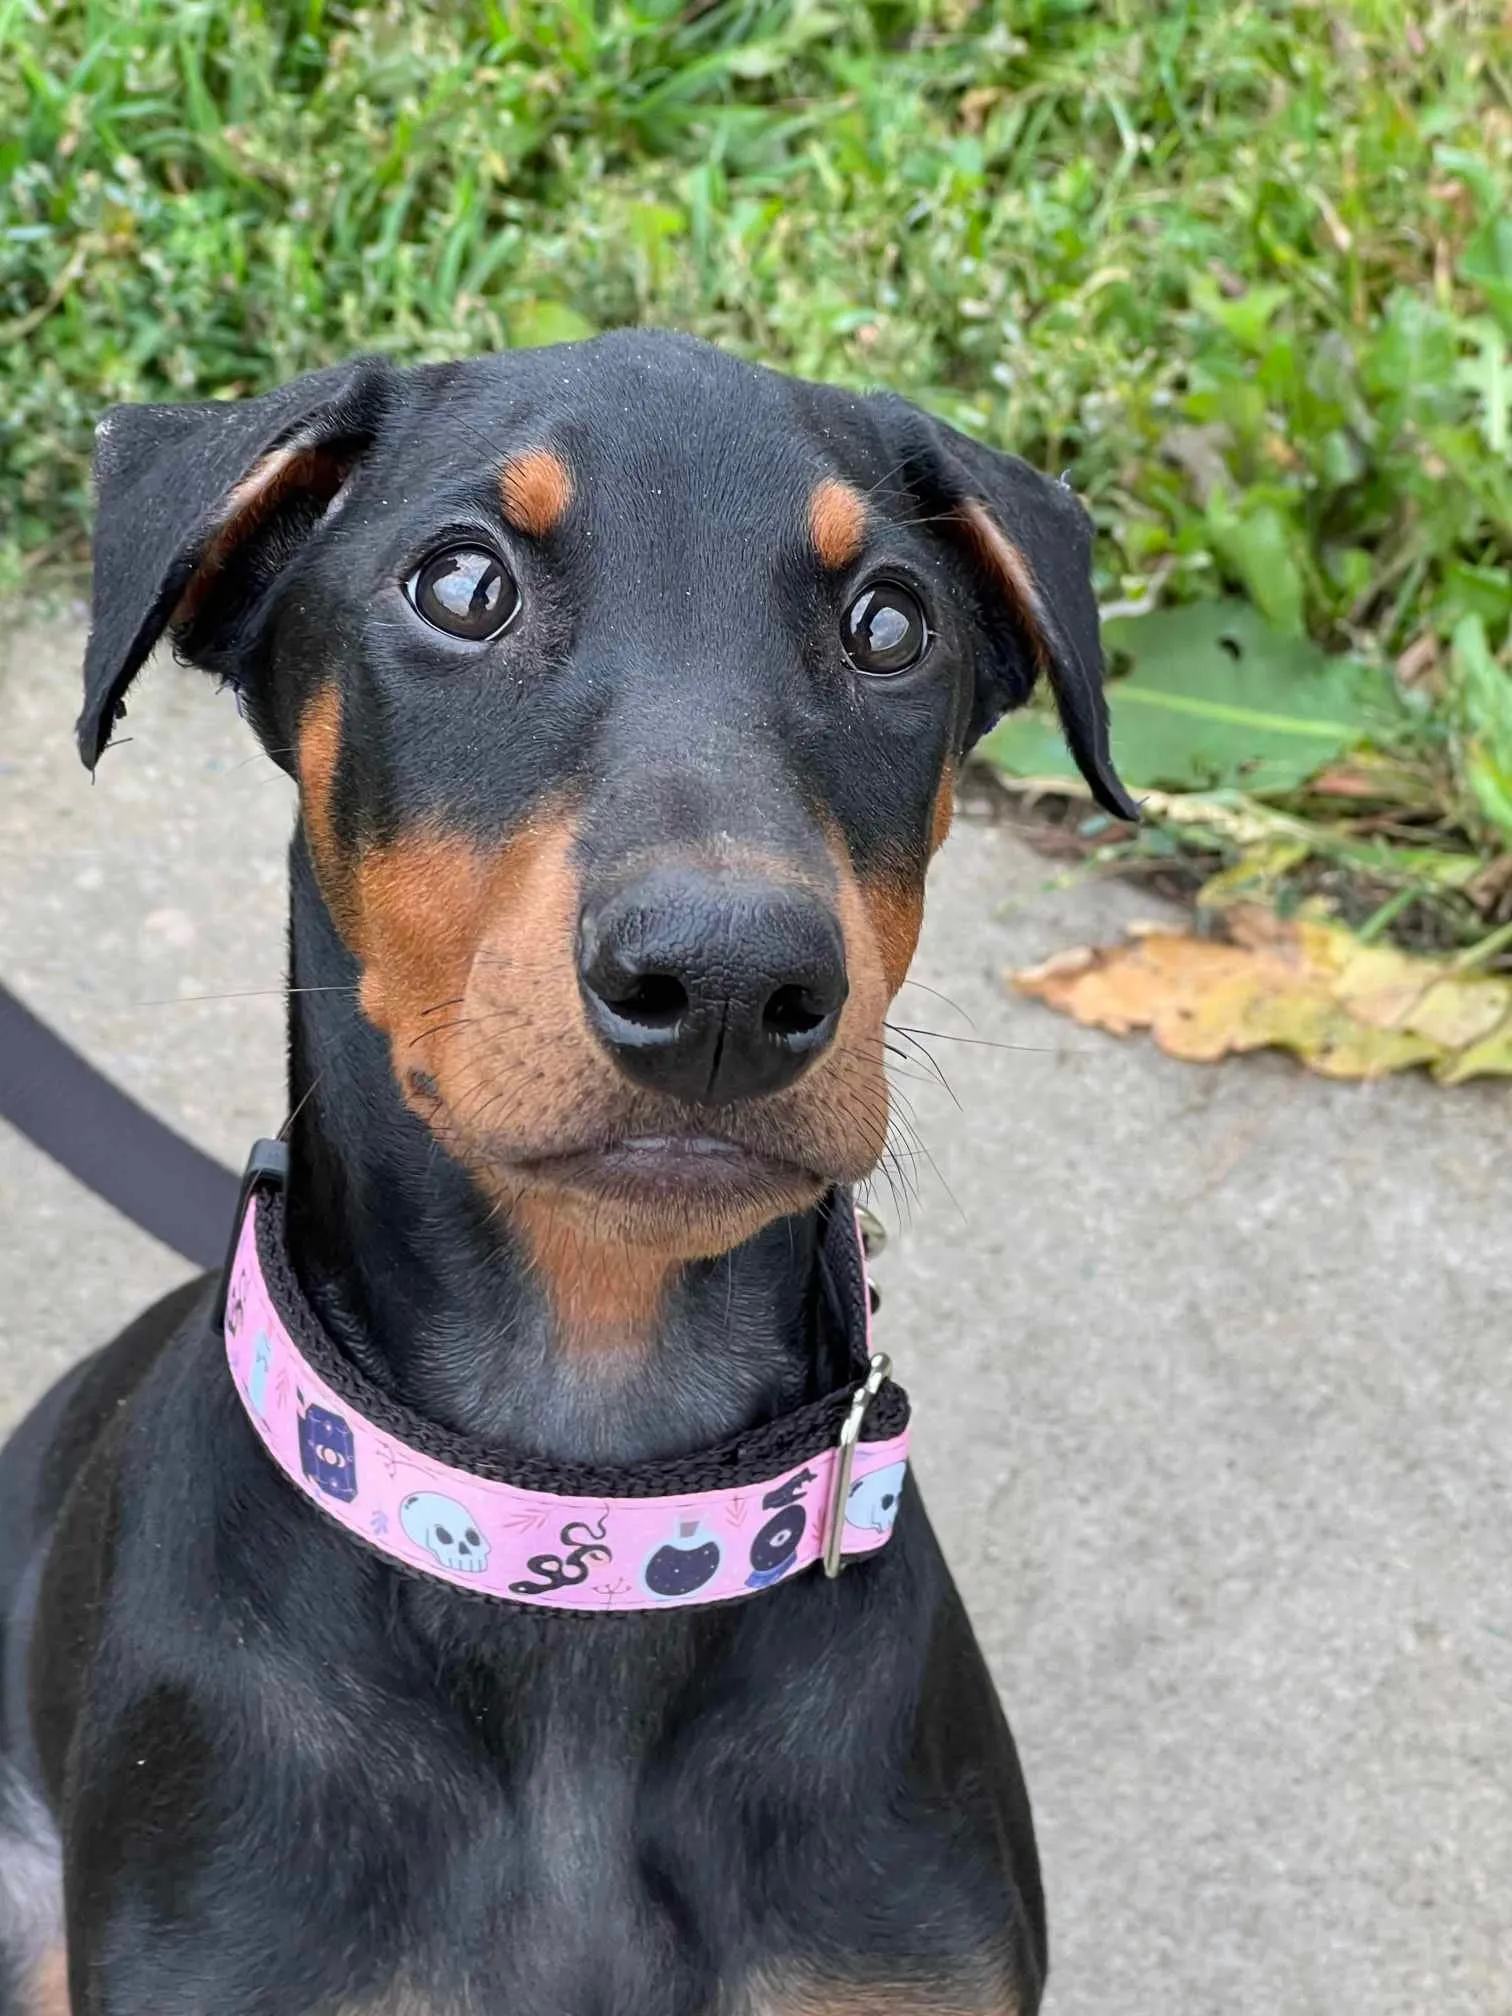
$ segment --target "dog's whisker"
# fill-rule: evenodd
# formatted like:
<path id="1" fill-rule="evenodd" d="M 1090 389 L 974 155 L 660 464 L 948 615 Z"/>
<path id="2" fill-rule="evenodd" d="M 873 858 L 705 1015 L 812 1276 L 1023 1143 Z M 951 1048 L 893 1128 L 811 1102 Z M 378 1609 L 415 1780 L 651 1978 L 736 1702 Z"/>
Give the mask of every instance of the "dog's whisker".
<path id="1" fill-rule="evenodd" d="M 926 1064 L 935 1080 L 950 1098 L 958 1111 L 962 1110 L 959 1098 L 939 1062 L 913 1032 L 888 1023 L 891 1032 L 902 1037 L 908 1047 L 905 1054 Z"/>
<path id="2" fill-rule="evenodd" d="M 275 986 L 178 995 L 166 997 L 145 997 L 127 1004 L 131 1008 L 154 1006 L 187 1005 L 235 999 L 276 997 L 282 999 L 292 996 L 322 993 L 345 993 L 354 996 L 358 990 L 350 984 L 329 984 L 331 985 Z"/>
<path id="3" fill-rule="evenodd" d="M 317 1070 L 278 1130 L 278 1139 L 285 1141 L 289 1140 L 295 1122 L 305 1107 L 312 1099 L 326 1075 L 325 1069 Z"/>
<path id="4" fill-rule="evenodd" d="M 916 1027 L 890 1022 L 886 1025 L 896 1033 L 911 1036 L 920 1040 L 934 1040 L 952 1042 L 964 1045 L 1032 1055 L 1072 1055 L 1087 1056 L 1096 1054 L 1089 1046 L 1044 1045 L 1030 1044 Z"/>
<path id="5" fill-rule="evenodd" d="M 965 1008 L 941 990 L 915 979 L 906 977 L 899 988 L 910 988 L 927 993 L 957 1014 L 972 1028 L 977 1027 L 974 1019 Z"/>
<path id="6" fill-rule="evenodd" d="M 888 468 L 873 482 L 862 490 L 861 494 L 865 497 L 873 496 L 886 484 L 890 483 L 907 467 L 910 458 L 905 456 Z"/>

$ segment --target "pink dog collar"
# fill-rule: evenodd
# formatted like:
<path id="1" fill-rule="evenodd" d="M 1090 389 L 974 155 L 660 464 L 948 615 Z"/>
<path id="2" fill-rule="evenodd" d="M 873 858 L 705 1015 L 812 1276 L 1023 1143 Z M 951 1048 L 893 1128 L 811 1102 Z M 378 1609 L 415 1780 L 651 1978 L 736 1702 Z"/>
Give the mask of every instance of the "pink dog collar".
<path id="1" fill-rule="evenodd" d="M 226 1276 L 225 1344 L 236 1391 L 267 1452 L 296 1488 L 365 1544 L 409 1570 L 508 1601 L 579 1611 L 660 1609 L 745 1598 L 821 1561 L 835 1574 L 845 1557 L 876 1551 L 889 1539 L 907 1475 L 908 1399 L 871 1352 L 869 1294 L 853 1207 L 839 1193 L 830 1200 L 823 1260 L 845 1325 L 853 1383 L 766 1426 L 694 1457 L 611 1470 L 572 1469 L 525 1458 L 504 1466 L 496 1454 L 403 1410 L 338 1353 L 302 1295 L 286 1257 L 278 1144 L 257 1144 Z"/>

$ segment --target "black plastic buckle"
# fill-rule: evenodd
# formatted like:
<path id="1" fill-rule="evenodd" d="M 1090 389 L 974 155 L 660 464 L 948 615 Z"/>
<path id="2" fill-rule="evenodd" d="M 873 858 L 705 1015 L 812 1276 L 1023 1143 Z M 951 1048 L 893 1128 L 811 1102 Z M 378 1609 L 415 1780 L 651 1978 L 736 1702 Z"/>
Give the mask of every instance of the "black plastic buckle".
<path id="1" fill-rule="evenodd" d="M 254 1141 L 242 1176 L 225 1259 L 221 1269 L 218 1292 L 212 1316 L 212 1328 L 219 1331 L 224 1326 L 231 1271 L 239 1242 L 241 1229 L 252 1195 L 261 1184 L 281 1189 L 286 1185 L 289 1163 L 288 1145 L 282 1140 L 264 1138 Z"/>

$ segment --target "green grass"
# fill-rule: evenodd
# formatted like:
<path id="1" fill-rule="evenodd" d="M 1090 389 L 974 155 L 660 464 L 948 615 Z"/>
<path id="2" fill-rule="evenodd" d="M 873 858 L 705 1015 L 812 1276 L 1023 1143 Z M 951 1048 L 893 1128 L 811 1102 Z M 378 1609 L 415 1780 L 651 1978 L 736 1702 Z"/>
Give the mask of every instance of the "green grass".
<path id="1" fill-rule="evenodd" d="M 85 534 L 90 425 L 109 400 L 242 394 L 362 347 L 433 359 L 644 320 L 683 326 L 778 367 L 837 381 L 890 386 L 1074 479 L 1096 514 L 1103 599 L 1177 602 L 1238 590 L 1276 627 L 1396 662 L 1410 671 L 1415 761 L 1439 768 L 1438 811 L 1487 851 L 1512 843 L 1512 709 L 1506 702 L 1512 560 L 1512 35 L 1503 1 L 1007 0 L 761 0 L 273 6 L 238 0 L 0 1 L 0 582 L 77 551 Z"/>

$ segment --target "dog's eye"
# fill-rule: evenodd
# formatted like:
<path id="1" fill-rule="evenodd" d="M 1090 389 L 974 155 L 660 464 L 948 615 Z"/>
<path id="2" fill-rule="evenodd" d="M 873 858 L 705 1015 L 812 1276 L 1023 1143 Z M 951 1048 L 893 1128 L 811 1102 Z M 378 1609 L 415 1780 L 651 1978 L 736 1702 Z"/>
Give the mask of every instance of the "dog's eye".
<path id="1" fill-rule="evenodd" d="M 920 661 L 931 638 L 921 605 L 910 590 L 893 581 L 878 581 L 868 586 L 855 598 L 842 619 L 842 637 L 847 656 L 859 671 L 876 676 L 892 676 L 907 670 Z"/>
<path id="2" fill-rule="evenodd" d="M 497 555 L 484 549 L 456 546 L 429 557 L 405 586 L 411 603 L 424 620 L 445 633 L 469 641 L 487 641 L 500 633 L 510 622 L 521 604 L 517 583 Z"/>

